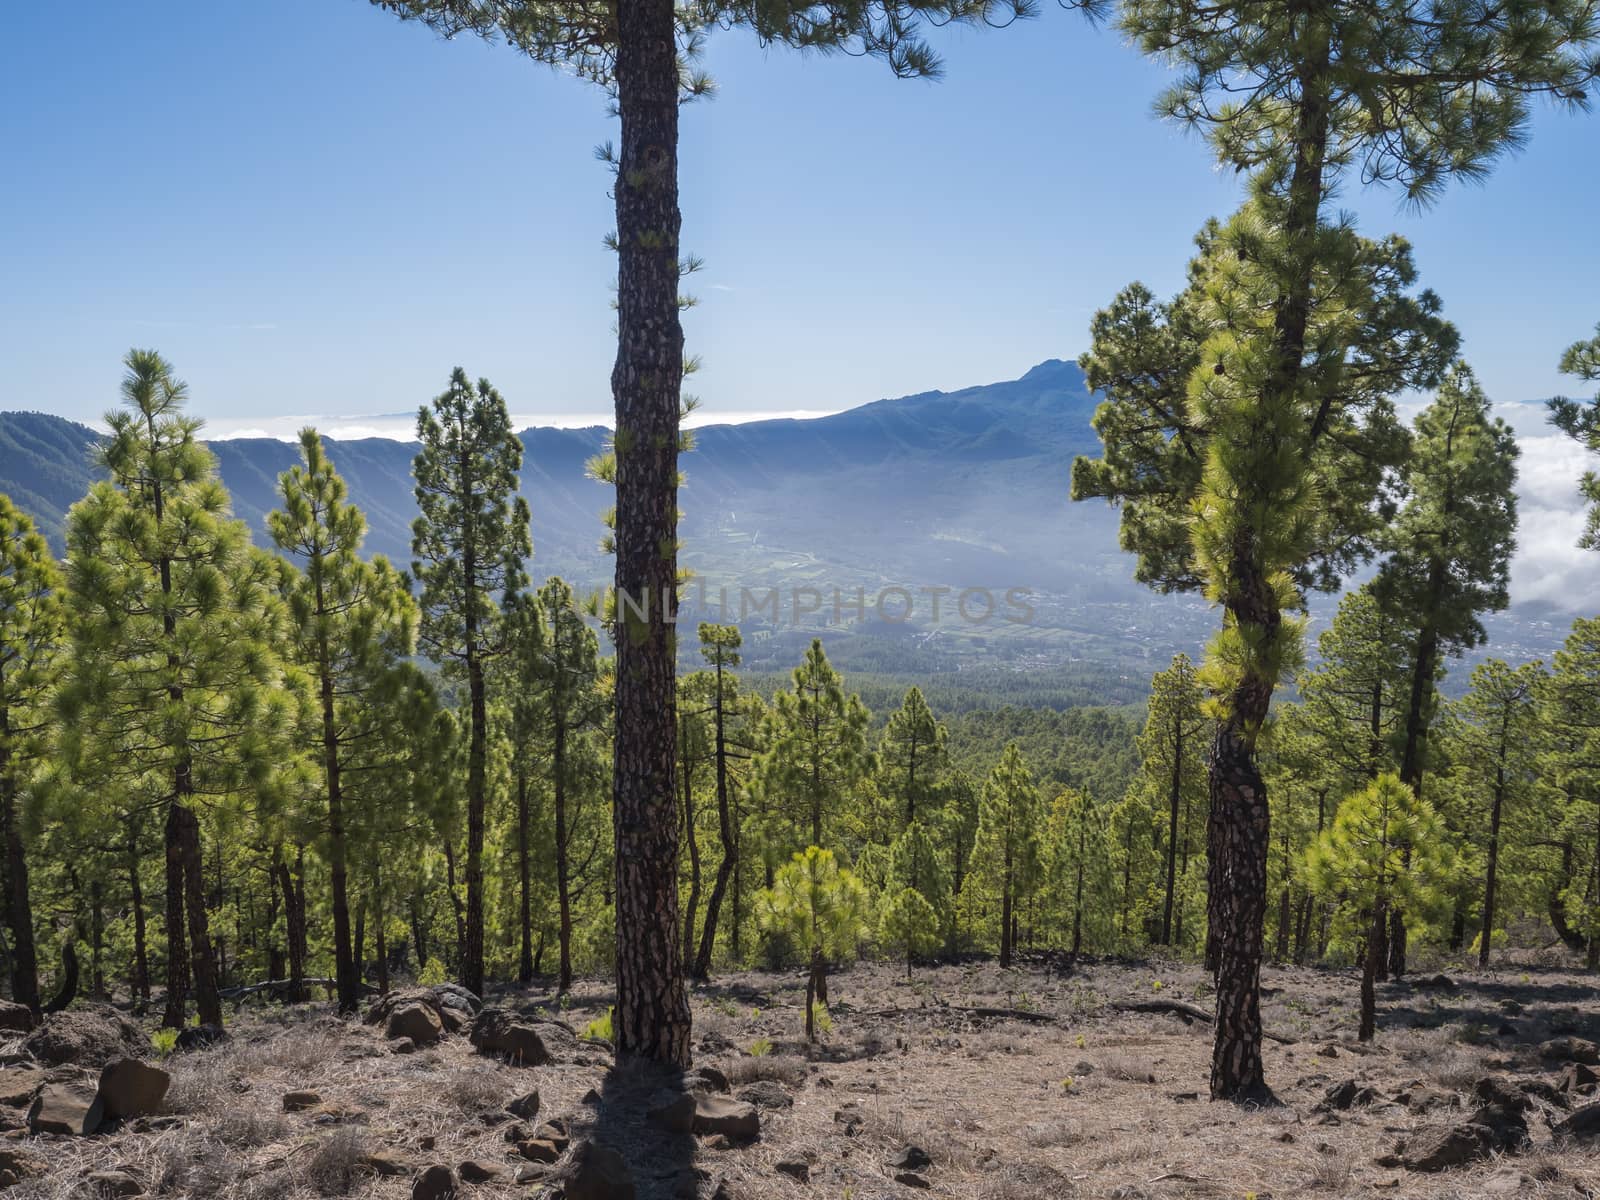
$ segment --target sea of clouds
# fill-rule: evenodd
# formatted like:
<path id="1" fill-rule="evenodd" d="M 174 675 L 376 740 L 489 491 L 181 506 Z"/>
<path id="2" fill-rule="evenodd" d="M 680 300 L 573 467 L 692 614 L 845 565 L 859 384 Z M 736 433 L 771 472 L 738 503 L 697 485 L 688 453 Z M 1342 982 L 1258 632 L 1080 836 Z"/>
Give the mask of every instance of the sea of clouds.
<path id="1" fill-rule="evenodd" d="M 1547 608 L 1557 614 L 1590 615 L 1596 611 L 1595 597 L 1600 590 L 1600 552 L 1583 551 L 1576 544 L 1584 525 L 1584 503 L 1577 484 L 1584 470 L 1600 466 L 1587 451 L 1548 425 L 1543 403 L 1506 403 L 1495 409 L 1515 430 L 1520 448 L 1518 545 L 1512 564 L 1512 602 L 1519 607 Z M 414 439 L 414 413 L 346 417 L 283 416 L 264 419 L 216 419 L 207 422 L 206 435 L 216 439 L 267 438 L 294 441 L 303 426 L 315 425 L 325 436 L 340 440 L 367 438 Z M 827 411 L 700 411 L 691 414 L 688 425 L 731 424 L 770 419 L 807 419 L 827 415 Z M 593 413 L 513 413 L 514 427 L 584 428 L 609 425 L 608 415 Z"/>

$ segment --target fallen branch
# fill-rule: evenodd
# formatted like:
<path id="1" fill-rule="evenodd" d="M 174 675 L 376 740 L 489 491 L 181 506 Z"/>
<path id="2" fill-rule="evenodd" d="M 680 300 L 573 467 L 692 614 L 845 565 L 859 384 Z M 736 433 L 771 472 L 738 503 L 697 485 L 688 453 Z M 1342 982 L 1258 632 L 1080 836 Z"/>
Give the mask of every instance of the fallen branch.
<path id="1" fill-rule="evenodd" d="M 1210 1012 L 1188 1003 L 1176 1000 L 1148 1000 L 1116 1003 L 1113 1007 L 1120 1011 L 1163 1014 L 1183 1017 L 1186 1021 L 1197 1020 L 1208 1024 L 1214 1022 L 1214 1015 Z"/>
<path id="2" fill-rule="evenodd" d="M 1214 1024 L 1214 1015 L 1208 1011 L 1182 1001 L 1170 1000 L 1147 1000 L 1116 1003 L 1112 1006 L 1115 1010 L 1128 1012 L 1155 1013 L 1180 1016 L 1187 1024 L 1197 1021 L 1209 1025 Z M 1295 1045 L 1298 1039 L 1263 1031 L 1263 1037 L 1279 1044 Z"/>
<path id="3" fill-rule="evenodd" d="M 1054 1023 L 1056 1019 L 1053 1015 L 1034 1011 L 1009 1008 L 985 1007 L 952 1007 L 946 1010 L 977 1017 L 995 1019 L 1011 1019 L 1044 1024 Z"/>

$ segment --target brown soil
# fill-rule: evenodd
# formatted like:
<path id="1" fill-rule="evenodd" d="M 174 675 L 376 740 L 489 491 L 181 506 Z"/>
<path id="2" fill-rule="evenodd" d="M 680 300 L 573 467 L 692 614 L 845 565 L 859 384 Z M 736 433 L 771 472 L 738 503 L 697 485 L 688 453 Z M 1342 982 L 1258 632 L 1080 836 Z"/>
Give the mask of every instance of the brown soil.
<path id="1" fill-rule="evenodd" d="M 229 1044 L 172 1058 L 171 1118 L 89 1139 L 23 1139 L 46 1172 L 9 1189 L 8 1200 L 90 1198 L 85 1175 L 124 1166 L 150 1196 L 285 1199 L 306 1196 L 409 1196 L 412 1175 L 426 1165 L 471 1160 L 503 1168 L 501 1180 L 462 1188 L 460 1198 L 534 1196 L 541 1186 L 511 1181 L 522 1160 L 506 1138 L 505 1103 L 537 1087 L 544 1101 L 536 1123 L 557 1116 L 627 1156 L 642 1199 L 710 1197 L 854 1200 L 907 1200 L 925 1190 L 896 1181 L 888 1160 L 909 1144 L 927 1151 L 926 1193 L 979 1200 L 1082 1197 L 1431 1197 L 1600 1195 L 1600 1149 L 1552 1145 L 1548 1126 L 1566 1113 L 1540 1100 L 1528 1118 L 1534 1144 L 1527 1151 L 1431 1175 L 1378 1163 L 1416 1130 L 1465 1120 L 1473 1083 L 1487 1074 L 1553 1081 L 1562 1064 L 1540 1060 L 1538 1044 L 1562 1033 L 1600 1040 L 1600 1009 L 1592 979 L 1553 967 L 1516 967 L 1380 988 L 1380 1036 L 1370 1048 L 1354 1043 L 1356 982 L 1348 973 L 1269 969 L 1266 984 L 1267 1076 L 1283 1105 L 1251 1111 L 1205 1100 L 1211 1035 L 1204 1021 L 1117 1008 L 1130 1002 L 1175 1001 L 1209 1007 L 1202 973 L 1193 965 L 1156 962 L 1003 971 L 991 963 L 921 969 L 910 982 L 892 966 L 861 965 L 832 977 L 832 1026 L 813 1049 L 801 1041 L 803 981 L 796 975 L 732 974 L 695 993 L 696 1061 L 724 1069 L 736 1095 L 758 1080 L 776 1081 L 793 1106 L 763 1109 L 761 1139 L 745 1147 L 659 1131 L 644 1118 L 664 1082 L 644 1071 L 611 1072 L 602 1046 L 557 1047 L 558 1062 L 538 1069 L 509 1066 L 475 1054 L 461 1035 L 414 1055 L 393 1055 L 376 1029 L 336 1019 L 321 1005 L 240 1012 Z M 503 992 L 490 1002 L 545 1013 L 580 1031 L 610 1003 L 604 984 L 584 983 L 563 1003 L 542 992 Z M 1349 1078 L 1376 1089 L 1378 1101 L 1329 1116 L 1317 1107 L 1331 1087 Z M 314 1089 L 322 1108 L 284 1114 L 284 1092 Z M 367 1159 L 382 1150 L 406 1173 L 375 1176 Z M 804 1161 L 808 1183 L 778 1171 Z M 1416 1097 L 1438 1106 L 1419 1113 Z"/>

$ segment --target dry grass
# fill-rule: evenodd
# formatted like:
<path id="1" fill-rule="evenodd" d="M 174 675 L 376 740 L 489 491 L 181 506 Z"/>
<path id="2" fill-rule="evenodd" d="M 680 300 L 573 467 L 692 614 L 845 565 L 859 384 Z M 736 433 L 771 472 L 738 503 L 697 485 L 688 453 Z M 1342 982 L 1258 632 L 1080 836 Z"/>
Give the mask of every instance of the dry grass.
<path id="1" fill-rule="evenodd" d="M 537 1087 L 544 1099 L 540 1119 L 568 1117 L 579 1136 L 591 1128 L 634 1160 L 640 1200 L 678 1200 L 678 1182 L 691 1165 L 744 1200 L 911 1197 L 887 1164 L 908 1144 L 928 1152 L 930 1195 L 968 1200 L 1284 1196 L 1397 1196 L 1405 1200 L 1449 1200 L 1476 1195 L 1496 1171 L 1521 1172 L 1520 1194 L 1538 1197 L 1600 1195 L 1600 1149 L 1552 1146 L 1545 1116 L 1533 1118 L 1535 1147 L 1524 1154 L 1431 1176 L 1377 1166 L 1376 1159 L 1417 1128 L 1461 1117 L 1460 1107 L 1419 1113 L 1387 1101 L 1412 1084 L 1464 1100 L 1473 1082 L 1492 1071 L 1551 1077 L 1532 1049 L 1559 1024 L 1582 1036 L 1600 1036 L 1600 1009 L 1584 977 L 1523 968 L 1442 992 L 1392 987 L 1380 991 L 1380 1036 L 1372 1049 L 1353 1044 L 1353 977 L 1306 970 L 1268 971 L 1267 1028 L 1297 1040 L 1266 1045 L 1267 1072 L 1285 1107 L 1254 1112 L 1205 1102 L 1210 1030 L 1167 1017 L 1116 1011 L 1117 1001 L 1149 998 L 1156 977 L 1163 996 L 1207 1006 L 1205 982 L 1193 966 L 1164 962 L 1086 967 L 1073 975 L 979 964 L 921 970 L 911 986 L 892 968 L 858 967 L 832 977 L 834 1029 L 813 1049 L 802 1043 L 800 979 L 761 973 L 734 976 L 695 998 L 697 1059 L 723 1069 L 736 1088 L 764 1079 L 783 1085 L 794 1106 L 764 1111 L 761 1141 L 742 1149 L 664 1138 L 643 1119 L 662 1082 L 645 1070 L 603 1080 L 594 1050 L 572 1045 L 550 1067 L 519 1069 L 475 1055 L 462 1037 L 410 1056 L 390 1056 L 376 1031 L 334 1018 L 323 1004 L 240 1017 L 226 1046 L 169 1060 L 176 1128 L 40 1144 L 49 1172 L 9 1191 L 5 1200 L 90 1200 L 81 1183 L 87 1172 L 125 1164 L 153 1200 L 406 1200 L 410 1178 L 376 1176 L 367 1157 L 380 1150 L 413 1167 L 471 1159 L 505 1168 L 504 1181 L 473 1187 L 469 1200 L 531 1200 L 534 1192 L 509 1182 L 519 1159 L 492 1116 L 510 1099 Z M 1320 1124 L 1316 1105 L 1331 1086 L 1350 1077 L 1376 1089 L 1383 1101 Z M 604 986 L 586 982 L 562 1017 L 579 1028 L 611 1003 Z M 1483 1036 L 1508 988 L 1517 995 L 1516 1040 Z M 308 1087 L 323 1096 L 325 1112 L 282 1113 L 282 1093 Z M 975 1018 L 959 1009 L 1024 1007 L 1051 1023 Z M 780 1159 L 808 1160 L 812 1183 L 803 1186 L 775 1173 Z M 591 1087 L 605 1092 L 599 1109 L 579 1102 Z M 756 1057 L 742 1051 L 762 1039 L 774 1052 Z"/>
<path id="2" fill-rule="evenodd" d="M 748 1055 L 724 1064 L 723 1069 L 732 1086 L 736 1087 L 759 1081 L 770 1080 L 789 1085 L 797 1085 L 804 1081 L 808 1073 L 808 1066 L 805 1059 L 793 1054 L 766 1054 L 761 1056 Z"/>

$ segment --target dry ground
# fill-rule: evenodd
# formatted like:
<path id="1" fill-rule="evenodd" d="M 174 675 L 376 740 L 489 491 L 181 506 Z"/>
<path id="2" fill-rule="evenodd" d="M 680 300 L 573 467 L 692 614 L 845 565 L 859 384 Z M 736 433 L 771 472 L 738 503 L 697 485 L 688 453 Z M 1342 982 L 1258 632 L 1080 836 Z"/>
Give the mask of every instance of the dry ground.
<path id="1" fill-rule="evenodd" d="M 1354 1044 L 1356 979 L 1347 973 L 1268 969 L 1265 1008 L 1268 1077 L 1284 1106 L 1250 1111 L 1205 1100 L 1210 1028 L 1172 1016 L 1119 1011 L 1120 1002 L 1178 999 L 1209 1007 L 1203 976 L 1195 966 L 1155 962 L 1004 970 L 989 962 L 919 970 L 911 982 L 890 966 L 858 966 L 832 978 L 832 1028 L 809 1053 L 801 1038 L 801 979 L 767 972 L 730 975 L 694 993 L 696 1058 L 729 1074 L 735 1094 L 759 1079 L 779 1082 L 793 1106 L 764 1109 L 762 1138 L 743 1148 L 657 1132 L 642 1118 L 659 1081 L 607 1072 L 607 1057 L 598 1046 L 557 1047 L 558 1063 L 534 1069 L 508 1066 L 474 1054 L 463 1036 L 414 1055 L 392 1055 L 375 1029 L 334 1018 L 325 1006 L 241 1011 L 226 1046 L 173 1057 L 168 1127 L 35 1143 L 51 1164 L 46 1176 L 11 1188 L 8 1200 L 79 1200 L 87 1172 L 128 1165 L 151 1196 L 283 1200 L 308 1196 L 408 1197 L 411 1176 L 375 1177 L 364 1160 L 381 1149 L 411 1168 L 471 1159 L 507 1168 L 502 1180 L 464 1190 L 472 1200 L 532 1199 L 539 1187 L 510 1182 L 519 1161 L 496 1114 L 507 1101 L 536 1087 L 544 1098 L 540 1118 L 561 1117 L 625 1152 L 644 1199 L 720 1195 L 719 1200 L 912 1200 L 919 1191 L 895 1181 L 887 1160 L 909 1143 L 927 1150 L 929 1194 L 975 1200 L 1088 1197 L 1346 1197 L 1600 1196 L 1600 1152 L 1550 1146 L 1547 1123 L 1563 1114 L 1541 1107 L 1530 1119 L 1535 1145 L 1526 1153 L 1431 1175 L 1376 1163 L 1413 1129 L 1465 1118 L 1472 1082 L 1489 1073 L 1553 1079 L 1558 1066 L 1538 1060 L 1538 1043 L 1565 1032 L 1600 1040 L 1600 998 L 1591 979 L 1553 966 L 1515 965 L 1487 974 L 1452 972 L 1447 986 L 1383 985 L 1378 1042 L 1370 1050 Z M 610 1002 L 604 984 L 584 983 L 563 1002 L 541 992 L 504 992 L 490 1002 L 549 1014 L 580 1030 Z M 1329 1117 L 1316 1108 L 1330 1086 L 1353 1077 L 1387 1099 Z M 283 1092 L 313 1088 L 329 1103 L 321 1113 L 284 1114 Z M 1423 1113 L 1388 1099 L 1406 1089 L 1441 1106 Z M 777 1172 L 778 1162 L 808 1164 L 808 1183 Z M 1015 1018 L 959 1011 L 978 1008 L 1017 1010 Z"/>

